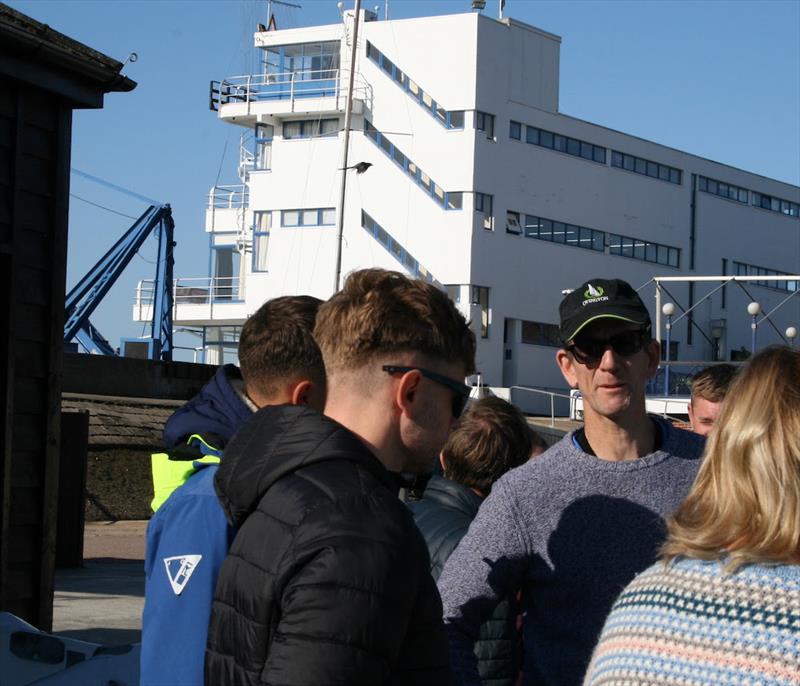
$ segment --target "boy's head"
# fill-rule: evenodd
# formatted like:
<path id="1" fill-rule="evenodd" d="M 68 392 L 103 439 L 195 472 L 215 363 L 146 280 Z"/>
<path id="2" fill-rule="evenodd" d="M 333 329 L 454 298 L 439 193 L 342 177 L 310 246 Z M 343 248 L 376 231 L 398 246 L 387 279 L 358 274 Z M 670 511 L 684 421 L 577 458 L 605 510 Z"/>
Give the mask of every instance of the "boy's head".
<path id="1" fill-rule="evenodd" d="M 515 406 L 499 398 L 490 396 L 472 403 L 456 428 L 450 434 L 441 454 L 441 461 L 445 477 L 460 484 L 472 489 L 482 496 L 488 495 L 494 482 L 509 470 L 524 463 L 532 456 L 532 435 L 526 420 Z"/>
<path id="2" fill-rule="evenodd" d="M 688 408 L 688 412 L 692 431 L 700 435 L 707 436 L 713 428 L 720 413 L 722 404 L 732 382 L 738 371 L 735 366 L 728 364 L 710 365 L 702 370 L 693 377 L 691 385 L 691 398 Z"/>
<path id="3" fill-rule="evenodd" d="M 284 296 L 267 301 L 246 321 L 241 333 L 239 345 L 239 363 L 247 395 L 259 407 L 281 404 L 306 404 L 321 411 L 324 406 L 326 390 L 325 370 L 320 350 L 312 335 L 316 316 L 322 301 L 310 296 Z"/>
<path id="4" fill-rule="evenodd" d="M 330 395 L 326 412 L 362 437 L 389 469 L 395 471 L 424 472 L 430 471 L 452 425 L 464 406 L 470 389 L 463 384 L 464 377 L 474 371 L 475 339 L 463 316 L 445 293 L 429 283 L 382 269 L 367 269 L 350 273 L 340 291 L 319 308 L 314 334 L 321 349 L 329 380 Z"/>

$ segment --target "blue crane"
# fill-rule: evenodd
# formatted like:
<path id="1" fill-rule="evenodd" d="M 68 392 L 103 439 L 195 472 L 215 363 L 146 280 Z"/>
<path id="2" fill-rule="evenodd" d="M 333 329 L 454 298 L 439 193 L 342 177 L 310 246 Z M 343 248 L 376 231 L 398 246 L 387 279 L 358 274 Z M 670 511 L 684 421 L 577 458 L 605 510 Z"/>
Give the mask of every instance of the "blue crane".
<path id="1" fill-rule="evenodd" d="M 116 355 L 116 351 L 88 319 L 149 235 L 155 230 L 158 240 L 158 253 L 153 298 L 153 311 L 151 331 L 152 344 L 151 359 L 168 361 L 172 359 L 173 346 L 172 335 L 174 223 L 169 204 L 154 204 L 149 207 L 128 230 L 67 295 L 65 305 L 64 343 L 77 341 L 86 352 L 94 352 L 111 356 Z"/>

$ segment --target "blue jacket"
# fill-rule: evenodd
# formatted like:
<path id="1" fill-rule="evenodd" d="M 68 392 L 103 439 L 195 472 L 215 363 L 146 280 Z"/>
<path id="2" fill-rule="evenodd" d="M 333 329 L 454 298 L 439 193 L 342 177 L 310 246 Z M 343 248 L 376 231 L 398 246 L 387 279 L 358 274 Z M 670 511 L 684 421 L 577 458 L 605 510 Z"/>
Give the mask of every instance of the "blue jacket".
<path id="1" fill-rule="evenodd" d="M 194 686 L 203 684 L 204 653 L 215 585 L 220 568 L 236 532 L 227 521 L 214 489 L 214 477 L 218 465 L 194 462 L 195 471 L 184 484 L 175 490 L 151 518 L 147 529 L 145 571 L 145 597 L 140 668 L 140 686 Z M 252 412 L 231 386 L 230 379 L 241 378 L 235 365 L 227 365 L 219 370 L 198 395 L 174 413 L 165 426 L 164 436 L 167 446 L 178 446 L 190 435 L 214 436 L 213 445 L 221 448 Z"/>

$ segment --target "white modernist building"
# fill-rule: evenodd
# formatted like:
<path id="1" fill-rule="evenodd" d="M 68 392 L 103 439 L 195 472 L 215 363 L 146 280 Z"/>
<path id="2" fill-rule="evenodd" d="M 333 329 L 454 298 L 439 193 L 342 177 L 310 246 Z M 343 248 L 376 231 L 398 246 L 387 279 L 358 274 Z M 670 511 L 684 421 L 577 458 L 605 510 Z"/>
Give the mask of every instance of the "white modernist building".
<path id="1" fill-rule="evenodd" d="M 238 185 L 211 189 L 205 227 L 212 254 L 208 276 L 176 279 L 175 324 L 202 330 L 207 362 L 221 362 L 225 348 L 232 354 L 239 327 L 268 297 L 305 292 L 325 299 L 335 290 L 338 212 L 343 212 L 342 273 L 371 265 L 399 270 L 441 283 L 471 321 L 478 340 L 478 368 L 489 385 L 564 388 L 553 361 L 561 291 L 592 277 L 622 277 L 640 290 L 663 337 L 664 315 L 656 316 L 656 295 L 677 305 L 671 329 L 670 360 L 726 360 L 751 346 L 753 320 L 760 346 L 783 339 L 785 328 L 800 324 L 800 300 L 793 297 L 799 282 L 781 277 L 800 273 L 800 188 L 615 131 L 558 112 L 560 37 L 511 19 L 495 20 L 475 13 L 380 22 L 371 12 L 361 12 L 356 50 L 349 164 L 372 163 L 365 171 L 340 171 L 354 15 L 345 11 L 341 24 L 255 33 L 255 46 L 262 54 L 262 73 L 212 82 L 211 104 L 221 120 L 243 128 Z M 695 277 L 711 275 L 762 278 L 723 282 L 653 282 L 653 277 Z M 148 283 L 141 283 L 133 316 L 140 321 L 151 317 Z M 346 202 L 339 208 L 341 174 L 347 173 Z M 746 312 L 750 301 L 758 301 L 762 313 L 755 320 Z"/>

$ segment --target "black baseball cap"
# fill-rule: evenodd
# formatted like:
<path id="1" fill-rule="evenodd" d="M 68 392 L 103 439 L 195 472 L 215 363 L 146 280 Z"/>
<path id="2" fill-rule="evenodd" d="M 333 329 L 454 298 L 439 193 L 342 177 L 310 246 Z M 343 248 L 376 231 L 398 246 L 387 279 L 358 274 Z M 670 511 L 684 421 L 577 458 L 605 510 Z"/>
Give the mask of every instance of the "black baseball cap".
<path id="1" fill-rule="evenodd" d="M 649 328 L 651 324 L 649 312 L 636 292 L 627 282 L 617 279 L 592 279 L 567 295 L 562 301 L 559 308 L 560 318 L 560 335 L 564 343 L 571 341 L 586 326 L 596 320 L 605 318 L 618 320 L 639 325 L 643 328 Z"/>

